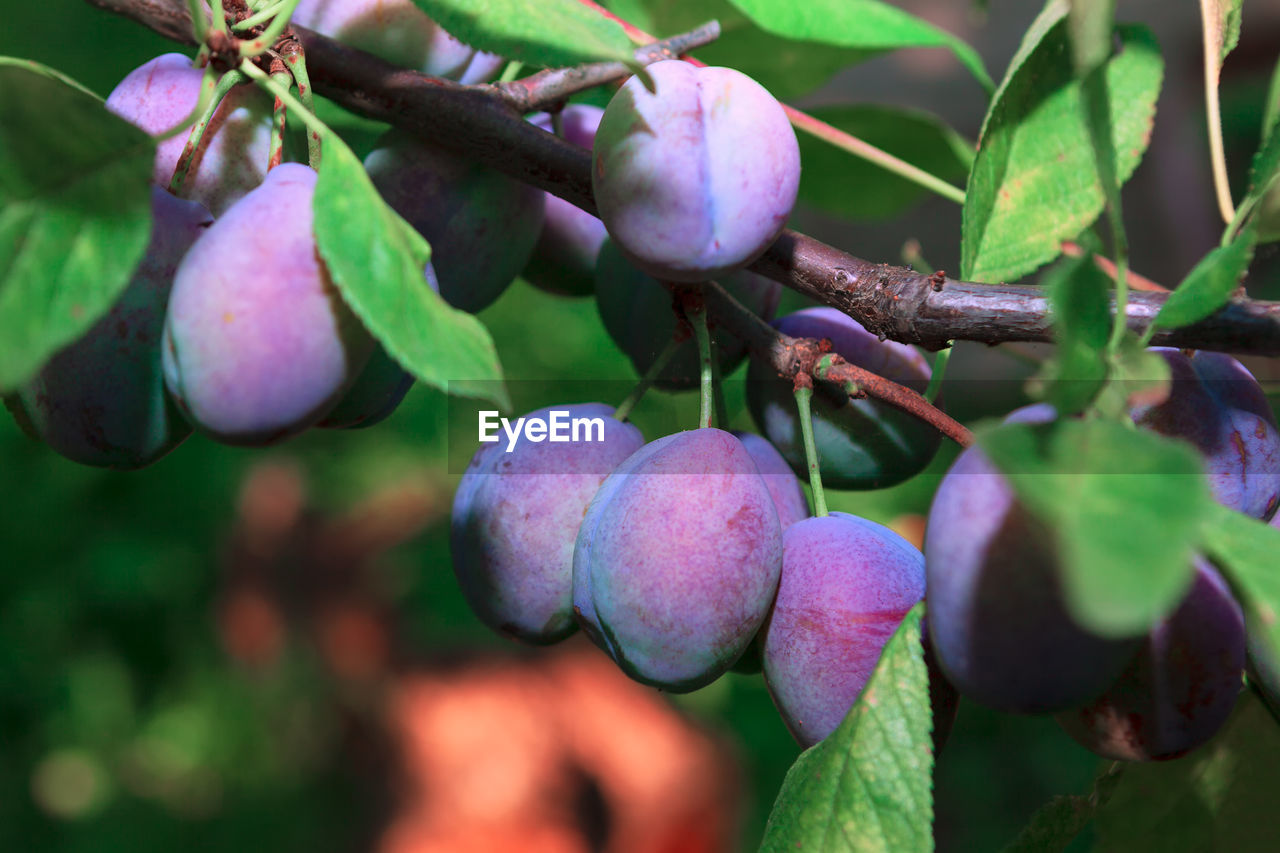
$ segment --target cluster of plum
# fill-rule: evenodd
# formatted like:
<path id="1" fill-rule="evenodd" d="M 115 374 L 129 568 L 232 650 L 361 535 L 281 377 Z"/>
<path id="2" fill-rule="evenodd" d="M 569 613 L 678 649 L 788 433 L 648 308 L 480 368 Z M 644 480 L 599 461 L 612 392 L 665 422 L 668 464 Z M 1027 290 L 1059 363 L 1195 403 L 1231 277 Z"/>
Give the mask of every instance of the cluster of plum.
<path id="1" fill-rule="evenodd" d="M 1007 478 L 974 446 L 960 455 L 939 486 L 930 512 L 925 540 L 928 620 L 933 647 L 943 671 L 961 693 L 995 709 L 1023 713 L 1053 713 L 1072 738 L 1104 757 L 1129 761 L 1175 758 L 1208 740 L 1226 721 L 1242 684 L 1247 648 L 1264 678 L 1263 689 L 1274 692 L 1277 682 L 1262 649 L 1249 643 L 1243 613 L 1224 580 L 1205 558 L 1195 558 L 1193 580 L 1179 605 L 1144 636 L 1120 638 L 1098 636 L 1082 628 L 1068 613 L 1052 534 L 1024 507 Z M 1162 404 L 1136 406 L 1131 413 L 1137 426 L 1192 443 L 1202 454 L 1214 497 L 1225 506 L 1263 520 L 1273 519 L 1280 499 L 1280 433 L 1261 387 L 1243 365 L 1224 354 L 1158 349 L 1173 373 L 1172 392 Z M 1029 424 L 1053 421 L 1054 410 L 1042 404 L 1013 412 L 1007 421 Z"/>

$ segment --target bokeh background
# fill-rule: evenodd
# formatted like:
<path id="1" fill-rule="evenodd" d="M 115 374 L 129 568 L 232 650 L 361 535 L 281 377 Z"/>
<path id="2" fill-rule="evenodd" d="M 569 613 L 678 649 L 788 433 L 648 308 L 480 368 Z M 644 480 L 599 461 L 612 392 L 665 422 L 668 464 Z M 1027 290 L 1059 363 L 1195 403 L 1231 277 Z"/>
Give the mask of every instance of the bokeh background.
<path id="1" fill-rule="evenodd" d="M 448 551 L 448 510 L 458 473 L 474 449 L 474 406 L 416 387 L 393 418 L 374 429 L 344 433 L 315 431 L 268 451 L 231 450 L 197 436 L 145 472 L 122 474 L 79 467 L 26 439 L 6 416 L 0 427 L 0 849 L 55 851 L 271 850 L 276 851 L 697 851 L 753 849 L 785 772 L 798 753 L 758 677 L 729 675 L 695 694 L 673 697 L 631 684 L 580 639 L 547 651 L 518 648 L 488 632 L 469 612 L 453 580 Z M 1135 270 L 1171 286 L 1219 239 L 1204 132 L 1197 3 L 1122 2 L 1119 15 L 1154 28 L 1168 64 L 1152 145 L 1124 196 Z M 1049 795 L 1086 789 L 1098 763 L 1047 719 L 1001 716 L 965 702 L 936 774 L 937 836 L 942 850 L 998 850 Z M 592 302 L 556 299 L 519 282 L 482 317 L 494 334 L 520 410 L 579 399 L 621 400 L 635 375 L 604 334 Z M 48 62 L 103 95 L 132 68 L 173 46 L 137 26 L 75 1 L 0 0 L 0 53 Z M 983 94 L 943 51 L 903 51 L 843 71 L 796 104 L 882 103 L 931 110 L 973 140 L 983 119 Z M 909 240 L 934 267 L 958 270 L 960 209 L 950 202 L 926 198 L 892 221 L 851 223 L 800 209 L 794 225 L 868 259 L 898 263 Z M 1225 68 L 1223 98 L 1228 154 L 1239 183 L 1258 137 L 1262 102 L 1280 38 L 1280 8 L 1248 1 L 1243 38 Z M 961 344 L 952 362 L 946 396 L 950 410 L 965 422 L 1000 414 L 1017 405 L 1038 351 Z M 914 0 L 900 4 L 973 42 L 997 80 L 1040 3 L 992 0 L 983 12 L 956 0 Z M 901 488 L 833 497 L 834 508 L 857 512 L 918 536 L 931 494 L 955 449 L 945 448 L 929 472 Z M 654 393 L 636 414 L 650 438 L 692 423 L 690 400 Z M 1280 255 L 1263 248 L 1247 286 L 1255 297 L 1280 298 Z M 379 129 L 332 113 L 366 146 Z M 750 428 L 737 381 L 728 394 L 738 427 Z M 1260 378 L 1274 377 L 1270 362 L 1253 361 Z M 784 311 L 805 304 L 788 293 Z"/>

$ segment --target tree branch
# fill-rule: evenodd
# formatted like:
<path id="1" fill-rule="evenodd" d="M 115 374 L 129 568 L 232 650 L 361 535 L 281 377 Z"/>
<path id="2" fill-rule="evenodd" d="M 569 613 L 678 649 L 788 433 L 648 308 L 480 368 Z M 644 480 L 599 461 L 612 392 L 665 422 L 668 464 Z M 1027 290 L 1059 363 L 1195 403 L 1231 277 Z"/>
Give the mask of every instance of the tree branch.
<path id="1" fill-rule="evenodd" d="M 813 339 L 790 337 L 779 332 L 735 299 L 714 281 L 700 286 L 708 313 L 720 324 L 746 343 L 752 356 L 770 365 L 781 377 L 792 378 L 801 373 L 845 386 L 857 385 L 856 397 L 874 397 L 930 424 L 945 436 L 966 448 L 973 442 L 972 433 L 964 426 L 930 403 L 920 393 L 846 361 Z"/>
<path id="2" fill-rule="evenodd" d="M 304 46 L 315 90 L 354 112 L 398 126 L 446 148 L 550 192 L 592 213 L 595 209 L 591 191 L 590 154 L 523 120 L 519 106 L 499 88 L 490 85 L 466 86 L 411 72 L 297 26 L 293 30 Z M 1040 288 L 1007 284 L 987 285 L 923 275 L 905 268 L 864 261 L 800 233 L 787 230 L 751 268 L 825 304 L 845 312 L 880 336 L 939 350 L 953 340 L 973 340 L 993 344 L 1013 341 L 1052 342 L 1048 300 Z M 1240 298 L 1194 325 L 1155 334 L 1152 344 L 1262 355 L 1280 355 L 1280 304 Z M 85 0 L 90 4 L 131 18 L 179 42 L 193 44 L 183 0 Z M 1166 299 L 1165 293 L 1134 293 L 1126 308 L 1127 325 L 1136 331 L 1146 329 Z"/>

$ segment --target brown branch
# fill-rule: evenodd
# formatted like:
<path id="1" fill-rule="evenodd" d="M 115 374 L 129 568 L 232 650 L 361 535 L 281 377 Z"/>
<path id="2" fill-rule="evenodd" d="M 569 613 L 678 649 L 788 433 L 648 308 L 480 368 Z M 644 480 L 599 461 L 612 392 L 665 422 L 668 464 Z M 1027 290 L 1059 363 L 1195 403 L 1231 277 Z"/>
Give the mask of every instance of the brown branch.
<path id="1" fill-rule="evenodd" d="M 631 67 L 621 62 L 601 62 L 569 68 L 547 69 L 516 81 L 494 84 L 513 108 L 522 113 L 543 109 L 556 104 L 579 92 L 629 77 L 633 72 Z M 634 53 L 636 64 L 647 65 L 663 60 L 675 58 L 691 50 L 707 45 L 720 36 L 720 24 L 713 20 L 689 32 L 637 48 Z"/>
<path id="2" fill-rule="evenodd" d="M 408 71 L 299 27 L 293 29 L 305 48 L 314 90 L 354 112 L 398 126 L 446 148 L 550 192 L 590 212 L 595 211 L 591 188 L 590 154 L 522 120 L 520 110 L 496 86 L 466 86 Z M 1047 298 L 1040 288 L 1005 284 L 978 284 L 919 274 L 909 269 L 862 260 L 802 234 L 787 230 L 751 268 L 823 303 L 843 311 L 880 336 L 937 350 L 955 339 L 990 343 L 1053 341 Z M 1152 344 L 1262 355 L 1280 355 L 1280 304 L 1238 297 L 1209 317 L 1187 327 L 1157 332 Z M 91 4 L 129 17 L 177 41 L 192 43 L 183 0 L 85 0 Z M 1141 332 L 1151 323 L 1167 295 L 1158 293 L 1131 293 L 1125 317 L 1130 328 Z"/>
<path id="3" fill-rule="evenodd" d="M 963 447 L 969 446 L 974 438 L 967 428 L 930 403 L 919 393 L 833 355 L 816 340 L 790 337 L 779 332 L 735 299 L 715 282 L 709 282 L 702 286 L 706 309 L 716 322 L 747 344 L 752 356 L 769 364 L 781 377 L 792 378 L 804 374 L 846 386 L 857 385 L 857 397 L 872 397 L 887 403 L 933 426 L 941 433 Z"/>

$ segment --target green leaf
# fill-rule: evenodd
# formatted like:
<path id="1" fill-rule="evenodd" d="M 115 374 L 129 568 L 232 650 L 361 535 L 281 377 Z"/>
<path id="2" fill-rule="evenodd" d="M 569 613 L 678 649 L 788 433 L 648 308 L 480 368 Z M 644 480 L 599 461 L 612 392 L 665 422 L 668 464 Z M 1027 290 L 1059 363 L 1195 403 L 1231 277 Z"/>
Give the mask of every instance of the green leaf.
<path id="1" fill-rule="evenodd" d="M 1253 255 L 1254 236 L 1251 229 L 1246 228 L 1227 246 L 1216 248 L 1203 258 L 1176 289 L 1172 291 L 1153 322 L 1156 327 L 1170 329 L 1189 325 L 1209 316 L 1225 304 L 1237 289 Z"/>
<path id="2" fill-rule="evenodd" d="M 1088 256 L 1070 259 L 1051 270 L 1042 282 L 1048 293 L 1054 325 L 1054 336 L 1057 346 L 1052 358 L 1046 362 L 1033 383 L 1037 398 L 1049 402 L 1062 417 L 1083 411 L 1096 396 L 1108 376 L 1108 368 L 1104 353 L 1109 340 L 1111 324 L 1110 279 Z"/>
<path id="3" fill-rule="evenodd" d="M 383 202 L 358 159 L 337 136 L 327 133 L 314 201 L 315 231 L 318 248 L 345 300 L 392 357 L 424 383 L 451 393 L 490 399 L 504 407 L 509 404 L 494 344 L 486 328 L 473 316 L 450 307 L 425 284 L 423 273 L 431 248 L 419 234 Z"/>
<path id="4" fill-rule="evenodd" d="M 1176 606 L 1191 581 L 1193 549 L 1199 544 L 1201 523 L 1212 506 L 1201 459 L 1191 446 L 1108 420 L 1067 419 L 1044 425 L 1009 424 L 979 434 L 977 442 L 1006 476 L 1025 506 L 1053 530 L 1063 572 L 1062 583 L 1069 610 L 1081 625 L 1104 636 L 1131 636 L 1142 632 Z"/>
<path id="5" fill-rule="evenodd" d="M 1124 421 L 1135 406 L 1146 404 L 1157 405 L 1167 399 L 1171 386 L 1171 369 L 1168 362 L 1157 353 L 1147 348 L 1135 334 L 1126 332 L 1118 348 L 1110 357 L 1109 380 L 1094 403 L 1094 408 L 1100 416 L 1114 420 Z"/>
<path id="6" fill-rule="evenodd" d="M 874 0 L 808 0 L 802 3 L 791 0 L 730 0 L 733 4 L 765 30 L 786 38 L 861 50 L 889 50 L 907 47 L 941 47 L 950 49 L 961 63 L 989 92 L 992 88 L 992 82 L 977 52 L 963 41 L 894 6 Z"/>
<path id="7" fill-rule="evenodd" d="M 1095 822 L 1097 843 L 1095 849 L 1104 853 L 1203 853 L 1207 851 L 1250 853 L 1280 849 L 1280 822 L 1275 819 L 1275 805 L 1280 796 L 1280 729 L 1259 701 L 1246 693 L 1222 731 L 1206 745 L 1178 760 L 1129 764 L 1108 803 L 1101 808 Z"/>
<path id="8" fill-rule="evenodd" d="M 526 0 L 412 0 L 415 4 L 453 36 L 473 47 L 535 66 L 549 67 L 568 66 L 597 61 L 634 62 L 634 48 L 620 25 L 575 0 L 540 0 L 535 6 Z"/>
<path id="9" fill-rule="evenodd" d="M 1058 256 L 1061 242 L 1085 230 L 1103 209 L 1106 195 L 1098 174 L 1082 101 L 1082 84 L 1074 77 L 1065 22 L 1066 3 L 1053 0 L 1029 30 L 988 112 L 968 185 L 962 225 L 962 277 L 982 281 L 1013 280 Z M 1119 31 L 1123 46 L 1099 71 L 1105 78 L 1118 185 L 1128 179 L 1139 162 L 1149 140 L 1163 68 L 1157 47 L 1147 29 L 1122 26 Z"/>
<path id="10" fill-rule="evenodd" d="M 920 623 L 924 605 L 916 605 L 890 639 L 864 691 L 837 730 L 801 755 L 789 770 L 771 814 L 760 850 L 768 852 L 881 851 L 896 853 L 932 850 L 931 741 L 930 734 L 931 716 L 927 676 L 920 643 Z"/>
<path id="11" fill-rule="evenodd" d="M 1093 791 L 1088 795 L 1076 795 L 1056 796 L 1038 810 L 1017 837 L 1003 849 L 1003 853 L 1056 853 L 1064 850 L 1094 817 L 1099 808 L 1107 802 L 1122 776 L 1121 766 L 1117 763 L 1107 770 L 1095 781 Z"/>
<path id="12" fill-rule="evenodd" d="M 149 242 L 152 221 L 150 181 L 156 146 L 150 136 L 106 110 L 101 99 L 53 70 L 28 61 L 0 57 L 0 392 L 10 391 L 30 378 L 56 351 L 80 337 L 111 306 L 128 283 Z"/>
<path id="13" fill-rule="evenodd" d="M 798 134 L 801 156 L 805 167 L 801 174 L 800 199 L 831 214 L 857 220 L 883 219 L 900 215 L 927 193 L 921 187 L 834 147 L 808 134 Z M 819 107 L 808 111 L 811 115 L 888 152 L 944 180 L 962 180 L 973 159 L 973 148 L 940 119 L 925 113 L 878 105 Z"/>
<path id="14" fill-rule="evenodd" d="M 1236 511 L 1216 505 L 1204 529 L 1204 548 L 1211 558 L 1225 573 L 1240 596 L 1252 626 L 1263 633 L 1275 660 L 1280 660 L 1280 573 L 1276 569 L 1277 555 L 1280 551 L 1280 530 Z"/>

